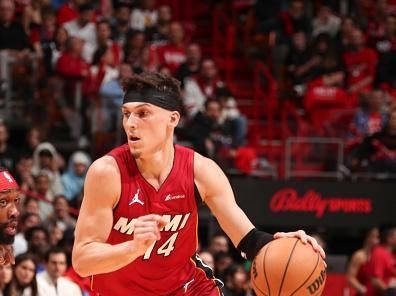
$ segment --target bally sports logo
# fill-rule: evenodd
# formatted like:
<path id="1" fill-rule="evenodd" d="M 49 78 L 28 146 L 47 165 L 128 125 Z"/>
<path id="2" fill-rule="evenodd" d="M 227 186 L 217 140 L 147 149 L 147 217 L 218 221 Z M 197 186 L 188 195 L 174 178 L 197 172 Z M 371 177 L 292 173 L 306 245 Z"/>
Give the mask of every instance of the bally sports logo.
<path id="1" fill-rule="evenodd" d="M 322 195 L 314 190 L 310 190 L 301 196 L 299 196 L 296 190 L 292 188 L 284 188 L 274 194 L 270 201 L 270 211 L 275 213 L 282 212 L 311 212 L 315 214 L 316 218 L 321 218 L 326 212 L 331 213 L 363 214 L 369 214 L 373 211 L 372 200 L 369 198 L 351 198 L 335 197 L 323 198 Z"/>
<path id="2" fill-rule="evenodd" d="M 184 199 L 185 198 L 185 194 L 167 194 L 165 198 L 165 201 L 180 199 Z"/>

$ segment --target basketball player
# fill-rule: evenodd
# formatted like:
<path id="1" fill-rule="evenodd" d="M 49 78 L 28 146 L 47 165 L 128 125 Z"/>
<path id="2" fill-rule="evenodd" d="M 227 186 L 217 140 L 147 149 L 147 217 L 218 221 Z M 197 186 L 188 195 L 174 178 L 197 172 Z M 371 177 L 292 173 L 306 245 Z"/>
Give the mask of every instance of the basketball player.
<path id="1" fill-rule="evenodd" d="M 18 206 L 20 201 L 20 197 L 19 186 L 15 180 L 8 171 L 4 168 L 0 168 L 0 265 L 5 265 L 10 263 L 14 263 L 14 259 L 12 246 L 17 230 L 17 221 L 19 214 Z"/>
<path id="2" fill-rule="evenodd" d="M 122 109 L 123 115 L 123 126 L 127 136 L 127 144 L 117 147 L 107 155 L 95 161 L 89 169 L 84 186 L 84 197 L 76 228 L 72 259 L 75 270 L 82 276 L 92 276 L 92 289 L 101 296 L 124 295 L 197 295 L 204 296 L 221 295 L 221 282 L 215 279 L 212 272 L 195 253 L 197 249 L 197 203 L 205 201 L 235 246 L 251 261 L 263 245 L 274 239 L 272 235 L 257 230 L 236 203 L 228 180 L 216 163 L 184 147 L 173 144 L 173 134 L 180 118 L 180 88 L 177 80 L 157 73 L 146 73 L 134 76 L 125 82 L 125 92 Z M 324 253 L 315 240 L 301 231 L 288 233 L 277 233 L 275 237 L 298 237 L 305 243 L 309 242 L 324 258 Z"/>

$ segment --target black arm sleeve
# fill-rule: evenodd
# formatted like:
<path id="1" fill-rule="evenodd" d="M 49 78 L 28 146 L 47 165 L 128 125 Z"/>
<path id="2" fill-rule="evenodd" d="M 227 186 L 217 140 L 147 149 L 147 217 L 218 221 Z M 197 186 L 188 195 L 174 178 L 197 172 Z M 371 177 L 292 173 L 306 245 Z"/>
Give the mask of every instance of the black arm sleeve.
<path id="1" fill-rule="evenodd" d="M 245 254 L 247 259 L 249 260 L 253 260 L 262 247 L 273 240 L 273 235 L 270 234 L 265 232 L 260 231 L 255 228 L 254 228 L 245 235 L 239 243 L 237 247 L 237 249 Z"/>

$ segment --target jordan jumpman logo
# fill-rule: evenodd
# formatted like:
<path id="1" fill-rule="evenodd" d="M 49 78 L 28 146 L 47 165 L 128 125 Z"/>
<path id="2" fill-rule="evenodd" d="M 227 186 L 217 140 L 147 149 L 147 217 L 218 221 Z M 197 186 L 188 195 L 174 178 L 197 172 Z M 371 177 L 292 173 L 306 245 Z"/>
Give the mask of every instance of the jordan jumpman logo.
<path id="1" fill-rule="evenodd" d="M 139 195 L 140 189 L 137 189 L 137 191 L 134 195 L 132 199 L 129 204 L 130 205 L 135 204 L 133 203 L 138 203 L 142 205 L 144 205 L 144 202 L 140 200 L 139 199 Z"/>

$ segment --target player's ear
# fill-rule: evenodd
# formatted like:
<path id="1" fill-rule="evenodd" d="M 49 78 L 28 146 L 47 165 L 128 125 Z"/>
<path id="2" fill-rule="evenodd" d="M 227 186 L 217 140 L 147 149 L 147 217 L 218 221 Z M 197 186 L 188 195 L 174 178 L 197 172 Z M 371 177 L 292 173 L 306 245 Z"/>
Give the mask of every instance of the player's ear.
<path id="1" fill-rule="evenodd" d="M 172 111 L 171 115 L 170 116 L 170 121 L 169 123 L 174 127 L 176 127 L 178 125 L 180 118 L 180 113 L 177 111 Z"/>

